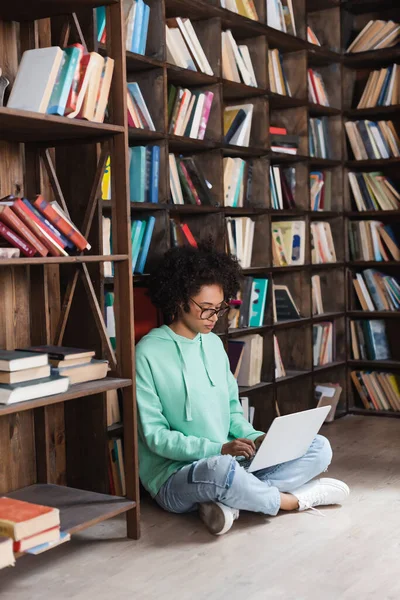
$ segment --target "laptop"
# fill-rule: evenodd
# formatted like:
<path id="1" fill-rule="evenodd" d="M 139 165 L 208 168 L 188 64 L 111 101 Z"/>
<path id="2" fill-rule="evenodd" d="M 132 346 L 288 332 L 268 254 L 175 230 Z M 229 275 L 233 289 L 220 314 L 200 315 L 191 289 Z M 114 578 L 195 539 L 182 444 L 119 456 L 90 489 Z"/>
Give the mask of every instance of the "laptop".
<path id="1" fill-rule="evenodd" d="M 331 406 L 325 406 L 275 418 L 256 454 L 252 459 L 245 459 L 239 460 L 240 465 L 250 473 L 299 458 L 305 454 L 322 425 L 331 409 Z"/>

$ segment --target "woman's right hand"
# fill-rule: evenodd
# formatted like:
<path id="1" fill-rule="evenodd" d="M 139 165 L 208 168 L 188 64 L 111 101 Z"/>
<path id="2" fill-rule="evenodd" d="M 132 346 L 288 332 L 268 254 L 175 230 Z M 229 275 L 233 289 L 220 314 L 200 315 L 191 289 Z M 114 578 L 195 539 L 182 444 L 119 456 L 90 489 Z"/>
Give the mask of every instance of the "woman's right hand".
<path id="1" fill-rule="evenodd" d="M 248 459 L 250 459 L 254 456 L 255 452 L 255 445 L 253 441 L 245 438 L 239 438 L 223 445 L 221 450 L 221 454 L 225 455 L 238 456 L 243 456 Z"/>

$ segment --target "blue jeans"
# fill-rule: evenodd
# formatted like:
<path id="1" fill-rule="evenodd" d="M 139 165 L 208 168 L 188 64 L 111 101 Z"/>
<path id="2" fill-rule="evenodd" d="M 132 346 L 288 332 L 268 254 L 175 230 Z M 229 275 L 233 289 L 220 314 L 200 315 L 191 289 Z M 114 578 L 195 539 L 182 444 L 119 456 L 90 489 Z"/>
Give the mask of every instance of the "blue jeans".
<path id="1" fill-rule="evenodd" d="M 196 510 L 198 504 L 211 501 L 218 501 L 232 508 L 273 515 L 278 513 L 280 506 L 280 492 L 292 492 L 326 470 L 332 460 L 332 450 L 329 442 L 325 437 L 317 435 L 305 455 L 298 459 L 261 470 L 252 474 L 245 471 L 231 455 L 220 455 L 198 461 L 183 468 L 171 476 L 161 488 L 155 499 L 160 506 L 169 512 L 182 513 Z"/>

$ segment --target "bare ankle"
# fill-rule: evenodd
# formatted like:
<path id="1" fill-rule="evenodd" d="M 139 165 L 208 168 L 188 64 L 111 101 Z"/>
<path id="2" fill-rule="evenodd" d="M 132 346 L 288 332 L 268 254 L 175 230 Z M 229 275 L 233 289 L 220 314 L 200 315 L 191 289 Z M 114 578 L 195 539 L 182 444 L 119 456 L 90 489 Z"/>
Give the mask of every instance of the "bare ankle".
<path id="1" fill-rule="evenodd" d="M 288 493 L 280 493 L 280 498 L 281 502 L 280 507 L 281 510 L 290 511 L 298 509 L 299 506 L 297 498 L 293 495 Z"/>

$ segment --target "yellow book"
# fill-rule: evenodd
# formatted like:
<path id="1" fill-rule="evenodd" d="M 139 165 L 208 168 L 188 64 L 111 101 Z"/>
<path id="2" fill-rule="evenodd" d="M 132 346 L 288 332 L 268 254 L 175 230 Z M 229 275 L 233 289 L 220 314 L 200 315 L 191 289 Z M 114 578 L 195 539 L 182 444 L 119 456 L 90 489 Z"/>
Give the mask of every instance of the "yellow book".
<path id="1" fill-rule="evenodd" d="M 228 132 L 234 120 L 239 112 L 239 109 L 235 108 L 236 109 L 232 109 L 226 108 L 224 112 L 224 134 L 225 136 Z"/>
<path id="2" fill-rule="evenodd" d="M 250 19 L 258 21 L 258 16 L 253 0 L 236 0 L 236 4 L 238 9 L 238 13 L 242 16 L 246 17 Z"/>
<path id="3" fill-rule="evenodd" d="M 106 161 L 106 165 L 102 180 L 101 188 L 102 196 L 102 200 L 111 200 L 111 162 L 110 155 Z"/>

